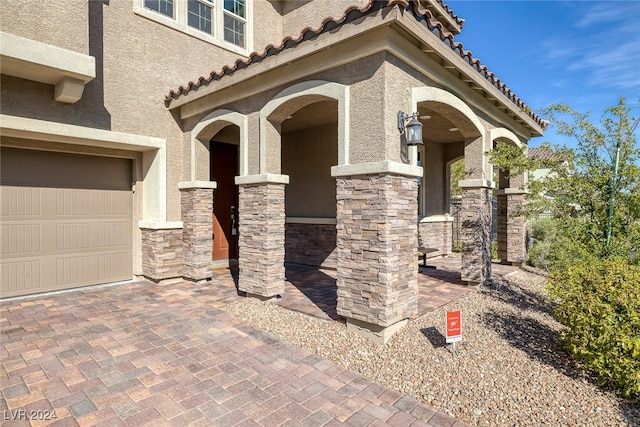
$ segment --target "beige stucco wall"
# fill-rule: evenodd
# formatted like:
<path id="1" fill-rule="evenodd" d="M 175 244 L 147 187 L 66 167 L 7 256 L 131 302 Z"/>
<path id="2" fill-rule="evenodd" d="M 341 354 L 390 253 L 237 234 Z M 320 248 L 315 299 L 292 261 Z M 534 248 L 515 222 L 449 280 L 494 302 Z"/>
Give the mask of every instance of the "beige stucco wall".
<path id="1" fill-rule="evenodd" d="M 21 1 L 8 0 L 0 6 L 2 30 L 44 42 L 96 56 L 96 79 L 87 84 L 82 99 L 73 105 L 57 103 L 53 98 L 53 86 L 2 75 L 2 93 L 0 109 L 6 114 L 163 138 L 167 140 L 167 220 L 180 220 L 180 194 L 176 184 L 183 180 L 183 134 L 179 126 L 164 105 L 164 95 L 171 89 L 235 61 L 240 56 L 133 13 L 133 1 L 89 2 L 82 0 L 51 4 L 44 8 L 36 1 L 30 6 Z M 280 16 L 269 1 L 255 1 L 254 20 L 257 28 L 269 28 L 254 33 L 254 46 L 265 46 L 279 33 Z M 89 15 L 92 22 L 91 35 L 88 29 Z"/>
<path id="2" fill-rule="evenodd" d="M 85 0 L 70 0 L 47 2 L 40 0 L 3 0 L 0 6 L 0 31 L 85 54 L 89 54 L 89 40 L 88 33 L 89 25 L 88 12 L 90 3 L 99 3 Z"/>
<path id="3" fill-rule="evenodd" d="M 283 38 L 283 19 L 276 4 L 272 1 L 262 0 L 254 0 L 252 3 L 254 8 L 253 13 L 255 22 L 262 26 L 256 26 L 253 37 L 254 41 L 252 51 L 262 52 L 265 47 L 270 44 L 278 45 Z"/>
<path id="4" fill-rule="evenodd" d="M 181 221 L 179 182 L 187 180 L 183 162 L 185 136 L 180 126 L 164 105 L 164 96 L 169 90 L 234 62 L 239 55 L 173 29 L 134 13 L 134 1 L 102 1 L 71 0 L 49 3 L 44 8 L 39 0 L 8 0 L 0 3 L 0 30 L 9 33 L 95 57 L 96 78 L 86 85 L 81 99 L 76 104 L 64 104 L 55 101 L 53 96 L 54 86 L 5 75 L 1 75 L 0 110 L 2 114 L 131 134 L 155 137 L 166 140 L 167 168 L 160 173 L 166 174 L 166 220 Z M 254 1 L 254 24 L 261 30 L 253 32 L 254 45 L 260 48 L 281 38 L 281 17 L 270 1 L 263 0 Z M 140 153 L 132 151 L 117 154 L 134 159 L 134 175 L 137 179 L 136 185 L 134 219 L 134 274 L 140 274 L 140 235 L 136 221 L 142 219 L 142 198 L 144 187 Z M 20 146 L 24 143 L 33 149 L 68 150 L 98 155 L 115 155 L 111 150 L 45 142 L 3 139 L 1 143 Z M 257 153 L 253 152 L 252 158 L 257 161 Z"/>
<path id="5" fill-rule="evenodd" d="M 283 16 L 283 20 L 282 27 L 284 36 L 298 36 L 303 28 L 307 26 L 318 27 L 326 17 L 337 18 L 342 17 L 345 10 L 351 6 L 361 7 L 369 2 L 366 0 L 285 0 L 278 3 Z"/>
<path id="6" fill-rule="evenodd" d="M 309 128 L 284 134 L 282 140 L 282 173 L 289 175 L 290 182 L 285 188 L 285 212 L 288 217 L 307 217 L 336 218 L 336 180 L 331 176 L 330 168 L 336 165 L 338 160 L 337 147 L 337 123 Z"/>

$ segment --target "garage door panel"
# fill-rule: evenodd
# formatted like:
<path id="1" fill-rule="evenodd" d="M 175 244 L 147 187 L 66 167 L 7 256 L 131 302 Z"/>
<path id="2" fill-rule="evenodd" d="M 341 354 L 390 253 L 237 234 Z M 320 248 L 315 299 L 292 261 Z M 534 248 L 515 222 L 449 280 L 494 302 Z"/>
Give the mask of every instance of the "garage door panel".
<path id="1" fill-rule="evenodd" d="M 101 191 L 99 194 L 99 202 L 97 215 L 100 217 L 117 217 L 130 216 L 132 212 L 132 201 L 130 192 L 116 191 Z"/>
<path id="2" fill-rule="evenodd" d="M 102 281 L 103 280 L 114 277 L 120 278 L 121 281 L 131 277 L 131 270 L 128 266 L 132 255 L 131 251 L 126 252 L 117 252 L 102 254 L 98 257 L 98 268 L 97 270 L 99 275 L 98 279 Z"/>
<path id="3" fill-rule="evenodd" d="M 91 214 L 91 190 L 71 189 L 45 189 L 45 192 L 55 191 L 56 195 L 56 213 L 57 217 L 89 217 Z"/>
<path id="4" fill-rule="evenodd" d="M 0 279 L 2 282 L 2 296 L 6 296 L 26 294 L 30 293 L 41 292 L 42 261 L 36 259 L 29 259 L 12 262 L 4 262 L 0 263 Z"/>
<path id="5" fill-rule="evenodd" d="M 41 252 L 41 226 L 38 224 L 28 224 L 19 223 L 10 225 L 4 224 L 0 227 L 0 254 L 8 256 L 18 256 L 22 255 L 31 256 Z"/>
<path id="6" fill-rule="evenodd" d="M 3 260 L 0 264 L 0 279 L 2 283 L 2 296 L 6 297 L 71 288 L 88 285 L 126 280 L 131 279 L 132 272 L 131 265 L 132 252 L 128 250 L 122 251 L 109 251 L 98 254 L 72 254 L 64 256 L 56 255 L 26 258 L 15 260 Z"/>
<path id="7" fill-rule="evenodd" d="M 20 150 L 2 149 L 2 185 L 0 189 L 0 210 L 2 217 L 0 228 L 0 296 L 7 297 L 132 279 L 132 194 L 130 190 L 130 173 L 131 165 L 130 160 L 91 158 L 50 153 L 40 153 L 47 161 L 40 159 L 36 162 L 42 166 L 52 165 L 56 172 L 45 171 L 42 176 L 50 180 L 37 187 L 36 175 L 41 172 L 28 163 L 38 158 L 38 152 L 25 154 Z M 74 167 L 80 164 L 79 179 L 82 188 L 69 188 L 74 181 Z M 92 186 L 86 165 L 91 164 L 91 174 L 96 184 Z M 55 188 L 50 181 L 55 178 L 64 186 Z M 115 185 L 105 188 L 105 175 L 108 182 L 120 181 Z M 20 184 L 26 179 L 29 186 Z"/>
<path id="8" fill-rule="evenodd" d="M 41 191 L 39 188 L 17 187 L 0 187 L 0 198 L 2 201 L 0 211 L 3 219 L 14 219 L 39 217 L 41 214 Z"/>
<path id="9" fill-rule="evenodd" d="M 98 224 L 98 247 L 102 249 L 116 249 L 130 246 L 131 236 L 131 224 L 124 222 L 112 222 L 108 223 L 104 223 Z"/>
<path id="10" fill-rule="evenodd" d="M 59 257 L 55 257 L 56 283 L 55 288 L 80 286 L 91 283 L 91 257 L 88 255 L 75 255 L 77 256 Z"/>

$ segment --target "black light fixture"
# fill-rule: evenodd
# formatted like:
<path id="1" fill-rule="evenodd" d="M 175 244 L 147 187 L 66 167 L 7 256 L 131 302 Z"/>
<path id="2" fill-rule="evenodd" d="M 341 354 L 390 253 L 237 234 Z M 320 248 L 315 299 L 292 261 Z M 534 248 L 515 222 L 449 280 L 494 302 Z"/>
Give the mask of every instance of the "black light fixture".
<path id="1" fill-rule="evenodd" d="M 407 146 L 414 146 L 423 144 L 422 137 L 422 130 L 423 126 L 418 119 L 418 113 L 414 112 L 411 117 L 401 111 L 399 111 L 397 116 L 398 120 L 398 128 L 401 134 L 405 133 L 405 129 L 406 131 Z M 410 121 L 405 125 L 405 122 L 408 120 Z"/>

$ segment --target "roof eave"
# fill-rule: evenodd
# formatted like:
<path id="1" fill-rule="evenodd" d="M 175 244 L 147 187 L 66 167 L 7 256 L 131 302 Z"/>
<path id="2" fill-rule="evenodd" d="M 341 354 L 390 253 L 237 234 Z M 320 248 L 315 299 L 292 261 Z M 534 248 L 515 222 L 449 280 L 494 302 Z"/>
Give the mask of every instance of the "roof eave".
<path id="1" fill-rule="evenodd" d="M 452 33 L 457 35 L 461 33 L 462 27 L 453 17 L 451 11 L 447 10 L 436 0 L 427 0 L 427 2 L 431 8 L 435 11 L 437 15 L 435 18 L 441 21 L 445 21 L 443 23 Z M 463 20 L 460 21 L 464 22 Z"/>
<path id="2" fill-rule="evenodd" d="M 233 86 L 237 100 L 284 85 L 291 81 L 302 78 L 352 62 L 381 51 L 386 50 L 384 29 L 397 19 L 401 12 L 396 8 L 366 15 L 353 22 L 358 24 L 341 27 L 339 32 L 327 32 L 296 46 L 279 52 L 247 67 L 233 72 L 219 79 L 200 86 L 165 102 L 169 110 L 179 109 L 179 117 L 183 120 L 234 100 L 218 95 Z M 360 38 L 366 34 L 367 43 L 358 43 L 358 50 L 349 49 L 342 54 L 343 49 L 335 49 L 338 45 L 348 44 L 355 38 Z M 313 67 L 303 70 L 292 70 L 302 62 L 319 56 L 327 56 L 322 61 L 318 60 Z M 288 68 L 286 73 L 278 72 L 284 67 Z M 259 76 L 259 84 L 248 84 L 256 81 Z"/>

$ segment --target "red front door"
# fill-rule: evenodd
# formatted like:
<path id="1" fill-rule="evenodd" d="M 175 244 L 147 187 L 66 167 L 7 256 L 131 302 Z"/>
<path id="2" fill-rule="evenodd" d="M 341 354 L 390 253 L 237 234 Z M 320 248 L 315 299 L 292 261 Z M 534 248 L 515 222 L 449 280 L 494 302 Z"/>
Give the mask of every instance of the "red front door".
<path id="1" fill-rule="evenodd" d="M 237 174 L 238 154 L 238 145 L 215 142 L 210 142 L 210 149 L 210 179 L 217 182 L 217 187 L 214 191 L 213 212 L 213 260 L 237 259 L 238 254 L 237 236 L 238 238 L 237 219 L 238 194 L 234 179 Z"/>

